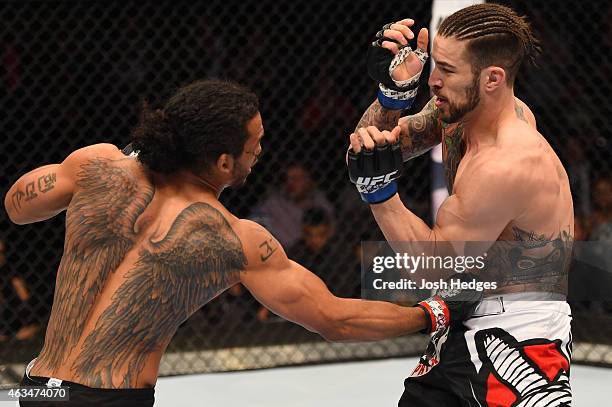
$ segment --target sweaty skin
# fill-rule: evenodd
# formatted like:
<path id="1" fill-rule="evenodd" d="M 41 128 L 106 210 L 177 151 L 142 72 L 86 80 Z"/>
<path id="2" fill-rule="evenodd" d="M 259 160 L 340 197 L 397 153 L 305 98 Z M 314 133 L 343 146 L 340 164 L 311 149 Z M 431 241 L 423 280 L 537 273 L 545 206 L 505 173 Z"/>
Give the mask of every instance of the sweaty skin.
<path id="1" fill-rule="evenodd" d="M 288 258 L 278 241 L 264 228 L 253 222 L 237 218 L 219 203 L 216 191 L 204 187 L 189 173 L 162 176 L 150 173 L 133 157 L 127 157 L 113 145 L 98 144 L 75 151 L 61 163 L 38 168 L 24 175 L 14 184 L 5 197 L 5 207 L 12 221 L 19 224 L 42 221 L 66 210 L 66 230 L 64 251 L 57 274 L 54 300 L 43 348 L 31 371 L 32 375 L 53 377 L 99 388 L 142 388 L 155 386 L 161 356 L 180 324 L 198 309 L 237 282 L 244 284 L 258 300 L 274 312 L 334 341 L 384 339 L 425 329 L 425 314 L 420 308 L 407 308 L 388 303 L 339 298 L 332 295 L 322 281 L 312 273 Z M 248 124 L 249 136 L 242 155 L 237 161 L 236 183 L 242 183 L 261 154 L 260 140 L 264 132 L 258 113 Z"/>
<path id="2" fill-rule="evenodd" d="M 397 194 L 386 202 L 370 206 L 378 224 L 389 242 L 462 242 L 469 241 L 490 242 L 488 267 L 482 277 L 500 282 L 498 290 L 488 294 L 530 291 L 542 291 L 567 294 L 567 277 L 574 231 L 572 199 L 567 175 L 559 159 L 546 140 L 537 130 L 534 115 L 526 105 L 513 95 L 511 88 L 504 83 L 497 89 L 487 87 L 486 106 L 483 102 L 465 119 L 449 125 L 441 119 L 449 112 L 449 101 L 461 100 L 462 93 L 473 81 L 469 64 L 464 60 L 460 41 L 436 37 L 433 58 L 440 60 L 429 79 L 431 89 L 446 97 L 437 107 L 434 96 L 419 114 L 399 118 L 401 112 L 385 110 L 376 100 L 364 114 L 351 138 L 351 146 L 355 151 L 394 141 L 391 130 L 398 125 L 404 161 L 422 154 L 441 142 L 448 191 L 450 195 L 439 208 L 435 225 L 431 228 L 404 206 Z M 490 77 L 482 73 L 480 89 Z M 447 66 L 443 61 L 460 61 Z M 457 247 L 459 253 L 466 247 Z"/>

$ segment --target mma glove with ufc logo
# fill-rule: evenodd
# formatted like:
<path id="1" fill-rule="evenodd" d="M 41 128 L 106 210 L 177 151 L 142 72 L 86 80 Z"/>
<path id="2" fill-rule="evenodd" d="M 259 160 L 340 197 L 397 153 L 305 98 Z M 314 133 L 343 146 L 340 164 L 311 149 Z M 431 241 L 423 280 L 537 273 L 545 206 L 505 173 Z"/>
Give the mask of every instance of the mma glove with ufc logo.
<path id="1" fill-rule="evenodd" d="M 352 149 L 349 149 L 348 156 L 348 169 L 351 182 L 354 183 L 363 201 L 372 204 L 382 203 L 389 199 L 397 193 L 397 184 L 396 180 L 402 175 L 403 167 L 403 163 L 401 149 L 399 141 L 393 144 L 378 145 L 372 150 L 362 149 L 359 153 L 355 153 Z"/>

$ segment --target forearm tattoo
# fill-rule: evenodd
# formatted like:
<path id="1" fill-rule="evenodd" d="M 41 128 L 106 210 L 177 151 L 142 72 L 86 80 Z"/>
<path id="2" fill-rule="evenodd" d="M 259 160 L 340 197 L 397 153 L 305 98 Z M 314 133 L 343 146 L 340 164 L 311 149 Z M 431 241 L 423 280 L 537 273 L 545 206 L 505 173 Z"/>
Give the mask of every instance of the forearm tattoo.
<path id="1" fill-rule="evenodd" d="M 433 97 L 422 110 L 420 113 L 400 119 L 400 125 L 402 129 L 400 136 L 403 159 L 405 161 L 421 155 L 440 143 L 441 137 L 441 124 L 435 104 L 435 100 Z"/>
<path id="2" fill-rule="evenodd" d="M 57 179 L 55 171 L 39 176 L 34 180 L 26 183 L 24 190 L 18 188 L 11 196 L 11 201 L 15 212 L 19 213 L 21 210 L 24 203 L 35 199 L 39 197 L 39 194 L 45 194 L 54 188 Z"/>
<path id="3" fill-rule="evenodd" d="M 238 282 L 240 272 L 246 263 L 240 240 L 220 212 L 206 203 L 195 203 L 185 209 L 177 216 L 164 239 L 158 242 L 139 242 L 138 260 L 124 275 L 108 306 L 97 317 L 92 314 L 102 291 L 125 257 L 136 245 L 138 237 L 134 229 L 137 220 L 153 199 L 154 188 L 137 180 L 130 171 L 110 160 L 94 159 L 84 165 L 78 175 L 77 189 L 66 215 L 67 231 L 64 252 L 58 272 L 54 302 L 44 347 L 36 364 L 54 371 L 64 364 L 72 351 L 77 353 L 71 369 L 81 384 L 94 387 L 135 387 L 151 353 L 167 345 L 180 323 L 224 289 Z M 95 327 L 85 335 L 85 328 L 90 319 L 95 317 Z M 111 381 L 118 374 L 122 375 L 121 383 Z"/>
<path id="4" fill-rule="evenodd" d="M 363 127 L 374 126 L 381 130 L 391 130 L 398 125 L 398 121 L 401 115 L 401 110 L 391 110 L 383 108 L 377 100 L 375 100 L 366 111 L 363 115 L 356 127 L 356 130 Z"/>

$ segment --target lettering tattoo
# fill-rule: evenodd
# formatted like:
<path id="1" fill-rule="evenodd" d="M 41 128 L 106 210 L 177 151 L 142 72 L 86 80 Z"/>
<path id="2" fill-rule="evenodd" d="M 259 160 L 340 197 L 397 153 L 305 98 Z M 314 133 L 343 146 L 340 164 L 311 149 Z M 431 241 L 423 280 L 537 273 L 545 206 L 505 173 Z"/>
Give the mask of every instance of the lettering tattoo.
<path id="1" fill-rule="evenodd" d="M 135 387 L 151 353 L 165 347 L 180 324 L 194 312 L 224 289 L 238 282 L 240 273 L 246 263 L 240 240 L 220 212 L 206 203 L 193 203 L 178 215 L 163 240 L 142 242 L 133 268 L 126 271 L 109 304 L 96 319 L 94 328 L 84 337 L 85 324 L 92 318 L 93 305 L 109 279 L 139 239 L 134 229 L 137 220 L 152 200 L 155 188 L 132 176 L 133 172 L 117 163 L 123 160 L 94 159 L 84 165 L 78 175 L 77 190 L 67 212 L 67 231 L 64 255 L 58 272 L 55 298 L 45 345 L 36 363 L 53 370 L 60 367 L 72 351 L 77 352 L 71 369 L 82 384 L 94 387 Z M 121 374 L 121 384 L 111 380 Z"/>
<path id="2" fill-rule="evenodd" d="M 271 238 L 263 242 L 258 246 L 260 249 L 260 257 L 262 262 L 264 262 L 268 260 L 277 249 L 277 244 L 276 246 L 275 241 L 271 236 Z"/>
<path id="3" fill-rule="evenodd" d="M 19 189 L 15 192 L 14 192 L 11 198 L 13 207 L 14 208 L 16 212 L 20 212 L 22 204 L 23 198 L 25 197 L 25 193 Z"/>
<path id="4" fill-rule="evenodd" d="M 37 181 L 28 182 L 25 186 L 25 192 L 19 189 L 16 190 L 12 195 L 11 199 L 13 207 L 16 212 L 20 212 L 22 207 L 22 203 L 30 201 L 37 198 L 39 195 L 36 191 L 43 194 L 54 188 L 56 180 L 56 173 L 49 173 L 38 177 Z"/>
<path id="5" fill-rule="evenodd" d="M 50 173 L 39 177 L 38 180 L 38 189 L 41 193 L 45 193 L 49 191 L 54 188 L 56 181 L 56 173 Z"/>
<path id="6" fill-rule="evenodd" d="M 391 130 L 396 126 L 401 115 L 401 110 L 389 110 L 381 106 L 377 99 L 375 100 L 364 113 L 361 118 L 356 127 L 356 130 L 363 127 L 374 126 L 381 130 Z"/>
<path id="7" fill-rule="evenodd" d="M 25 200 L 26 202 L 36 198 L 39 195 L 34 191 L 36 191 L 35 186 L 35 182 L 33 181 L 28 183 L 27 182 L 25 189 Z"/>

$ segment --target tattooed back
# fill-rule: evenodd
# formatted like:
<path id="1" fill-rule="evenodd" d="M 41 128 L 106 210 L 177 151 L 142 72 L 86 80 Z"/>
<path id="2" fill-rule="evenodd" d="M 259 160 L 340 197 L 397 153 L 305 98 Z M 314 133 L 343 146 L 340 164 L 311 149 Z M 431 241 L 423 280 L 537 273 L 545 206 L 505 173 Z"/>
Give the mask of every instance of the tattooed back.
<path id="1" fill-rule="evenodd" d="M 227 288 L 239 281 L 239 274 L 246 262 L 239 239 L 230 226 L 236 219 L 216 201 L 148 174 L 134 158 L 126 157 L 114 146 L 98 145 L 79 163 L 76 175 L 76 187 L 66 213 L 66 235 L 63 255 L 57 275 L 54 301 L 44 345 L 32 371 L 34 375 L 59 377 L 89 386 L 107 388 L 126 387 L 149 387 L 155 384 L 160 357 L 179 325 L 199 308 Z"/>

